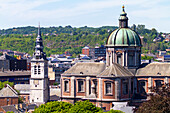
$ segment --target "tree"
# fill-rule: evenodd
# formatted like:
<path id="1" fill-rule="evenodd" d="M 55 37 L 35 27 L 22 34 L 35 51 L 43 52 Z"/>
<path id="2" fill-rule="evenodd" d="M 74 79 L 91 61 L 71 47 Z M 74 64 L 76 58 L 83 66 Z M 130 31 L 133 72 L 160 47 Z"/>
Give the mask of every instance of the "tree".
<path id="1" fill-rule="evenodd" d="M 14 83 L 12 82 L 7 81 L 1 82 L 0 80 L 0 90 L 5 87 L 6 84 L 9 84 L 12 88 L 14 85 Z"/>
<path id="2" fill-rule="evenodd" d="M 113 109 L 107 112 L 108 113 L 125 113 L 119 110 L 113 110 Z"/>
<path id="3" fill-rule="evenodd" d="M 45 104 L 43 104 L 37 108 L 35 109 L 33 113 L 65 113 L 69 112 L 70 109 L 73 105 L 69 103 L 65 102 L 53 101 L 55 102 L 49 102 Z"/>
<path id="4" fill-rule="evenodd" d="M 69 103 L 65 102 L 53 101 L 55 102 L 49 102 L 40 106 L 37 109 L 36 107 L 33 113 L 52 113 L 50 112 L 55 113 L 103 113 L 103 110 L 100 108 L 95 106 L 93 103 L 89 102 L 89 100 L 85 100 L 87 101 L 79 101 L 77 102 L 73 105 Z M 122 111 L 118 110 L 111 110 L 107 113 L 123 113 Z"/>
<path id="5" fill-rule="evenodd" d="M 88 101 L 90 100 L 85 100 L 87 101 L 80 101 L 76 102 L 72 108 L 70 109 L 70 113 L 93 113 L 100 112 L 101 113 L 102 111 L 102 109 L 98 107 L 97 107 L 92 103 Z"/>
<path id="6" fill-rule="evenodd" d="M 156 93 L 151 94 L 150 96 L 150 100 L 149 100 L 146 102 L 145 102 L 138 108 L 137 113 L 170 113 L 170 87 L 167 86 L 169 85 L 167 85 L 160 87 L 156 88 L 152 88 L 152 91 Z"/>

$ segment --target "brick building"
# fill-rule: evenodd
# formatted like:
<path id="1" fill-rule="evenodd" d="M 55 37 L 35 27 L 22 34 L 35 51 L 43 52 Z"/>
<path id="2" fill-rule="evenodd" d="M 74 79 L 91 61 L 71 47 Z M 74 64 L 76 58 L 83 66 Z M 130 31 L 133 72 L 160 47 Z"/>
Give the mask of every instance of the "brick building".
<path id="1" fill-rule="evenodd" d="M 88 46 L 84 47 L 82 50 L 82 54 L 89 56 L 89 52 L 90 50 Z"/>
<path id="2" fill-rule="evenodd" d="M 2 106 L 13 105 L 18 104 L 18 94 L 12 87 L 7 84 L 8 85 L 1 90 L 0 91 L 0 108 Z"/>
<path id="3" fill-rule="evenodd" d="M 89 100 L 97 106 L 102 108 L 106 110 L 110 110 L 114 103 L 123 102 L 132 102 L 136 98 L 140 99 L 141 103 L 145 98 L 146 100 L 147 93 L 151 93 L 148 87 L 156 87 L 160 86 L 164 84 L 170 83 L 170 73 L 169 71 L 170 63 L 154 63 L 146 65 L 141 65 L 141 50 L 142 44 L 139 35 L 134 31 L 128 28 L 128 18 L 123 6 L 123 10 L 120 15 L 119 22 L 119 28 L 111 33 L 107 40 L 106 46 L 106 63 L 78 63 L 73 66 L 61 75 L 61 97 L 62 101 L 68 101 L 66 102 L 74 103 L 79 100 Z"/>

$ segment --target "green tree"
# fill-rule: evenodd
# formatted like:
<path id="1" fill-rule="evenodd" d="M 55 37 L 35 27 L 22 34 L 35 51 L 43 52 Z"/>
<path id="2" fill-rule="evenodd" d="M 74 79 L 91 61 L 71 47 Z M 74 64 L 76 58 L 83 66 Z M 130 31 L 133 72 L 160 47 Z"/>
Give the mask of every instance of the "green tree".
<path id="1" fill-rule="evenodd" d="M 43 104 L 37 108 L 35 109 L 33 113 L 65 113 L 69 112 L 70 109 L 73 105 L 69 103 L 65 102 L 53 101 L 55 102 L 49 102 L 45 104 Z"/>
<path id="2" fill-rule="evenodd" d="M 119 110 L 113 110 L 113 109 L 107 112 L 108 113 L 125 113 Z"/>
<path id="3" fill-rule="evenodd" d="M 1 82 L 0 80 L 0 90 L 5 87 L 6 84 L 9 84 L 12 88 L 14 85 L 14 83 L 12 82 L 7 81 Z"/>
<path id="4" fill-rule="evenodd" d="M 90 100 L 85 100 L 87 101 L 80 101 L 76 102 L 72 108 L 70 109 L 70 113 L 91 113 L 102 112 L 102 109 L 98 107 L 97 107 L 92 103 L 88 101 Z"/>

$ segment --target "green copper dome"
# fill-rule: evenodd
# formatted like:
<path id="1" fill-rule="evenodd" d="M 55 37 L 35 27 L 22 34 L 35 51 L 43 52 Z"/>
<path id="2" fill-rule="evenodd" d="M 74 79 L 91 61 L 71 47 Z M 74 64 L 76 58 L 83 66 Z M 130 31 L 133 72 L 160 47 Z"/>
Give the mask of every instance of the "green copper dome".
<path id="1" fill-rule="evenodd" d="M 141 46 L 141 41 L 137 33 L 132 30 L 129 28 L 118 28 L 118 29 L 112 32 L 109 37 L 107 41 L 107 46 Z"/>
<path id="2" fill-rule="evenodd" d="M 129 28 L 128 27 L 128 17 L 125 15 L 127 15 L 124 9 L 124 5 L 123 8 L 122 6 L 123 10 L 121 14 L 120 13 L 119 24 L 119 28 L 111 33 L 107 40 L 106 46 L 142 46 L 141 43 L 141 41 L 139 35 L 134 31 Z"/>

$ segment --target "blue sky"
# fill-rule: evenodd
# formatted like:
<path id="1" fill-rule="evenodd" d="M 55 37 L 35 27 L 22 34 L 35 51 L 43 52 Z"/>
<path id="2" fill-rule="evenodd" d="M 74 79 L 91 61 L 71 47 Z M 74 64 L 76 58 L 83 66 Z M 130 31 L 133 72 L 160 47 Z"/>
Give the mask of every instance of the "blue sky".
<path id="1" fill-rule="evenodd" d="M 38 26 L 39 21 L 43 27 L 56 26 L 63 26 L 70 25 L 74 27 L 80 27 L 84 26 L 97 27 L 109 25 L 110 26 L 118 26 L 118 19 L 120 14 L 122 10 L 122 5 L 125 5 L 125 11 L 127 12 L 129 19 L 129 25 L 136 24 L 144 24 L 148 28 L 155 28 L 159 31 L 164 32 L 170 32 L 170 0 L 0 0 L 0 29 L 4 29 L 8 28 L 26 26 Z"/>

